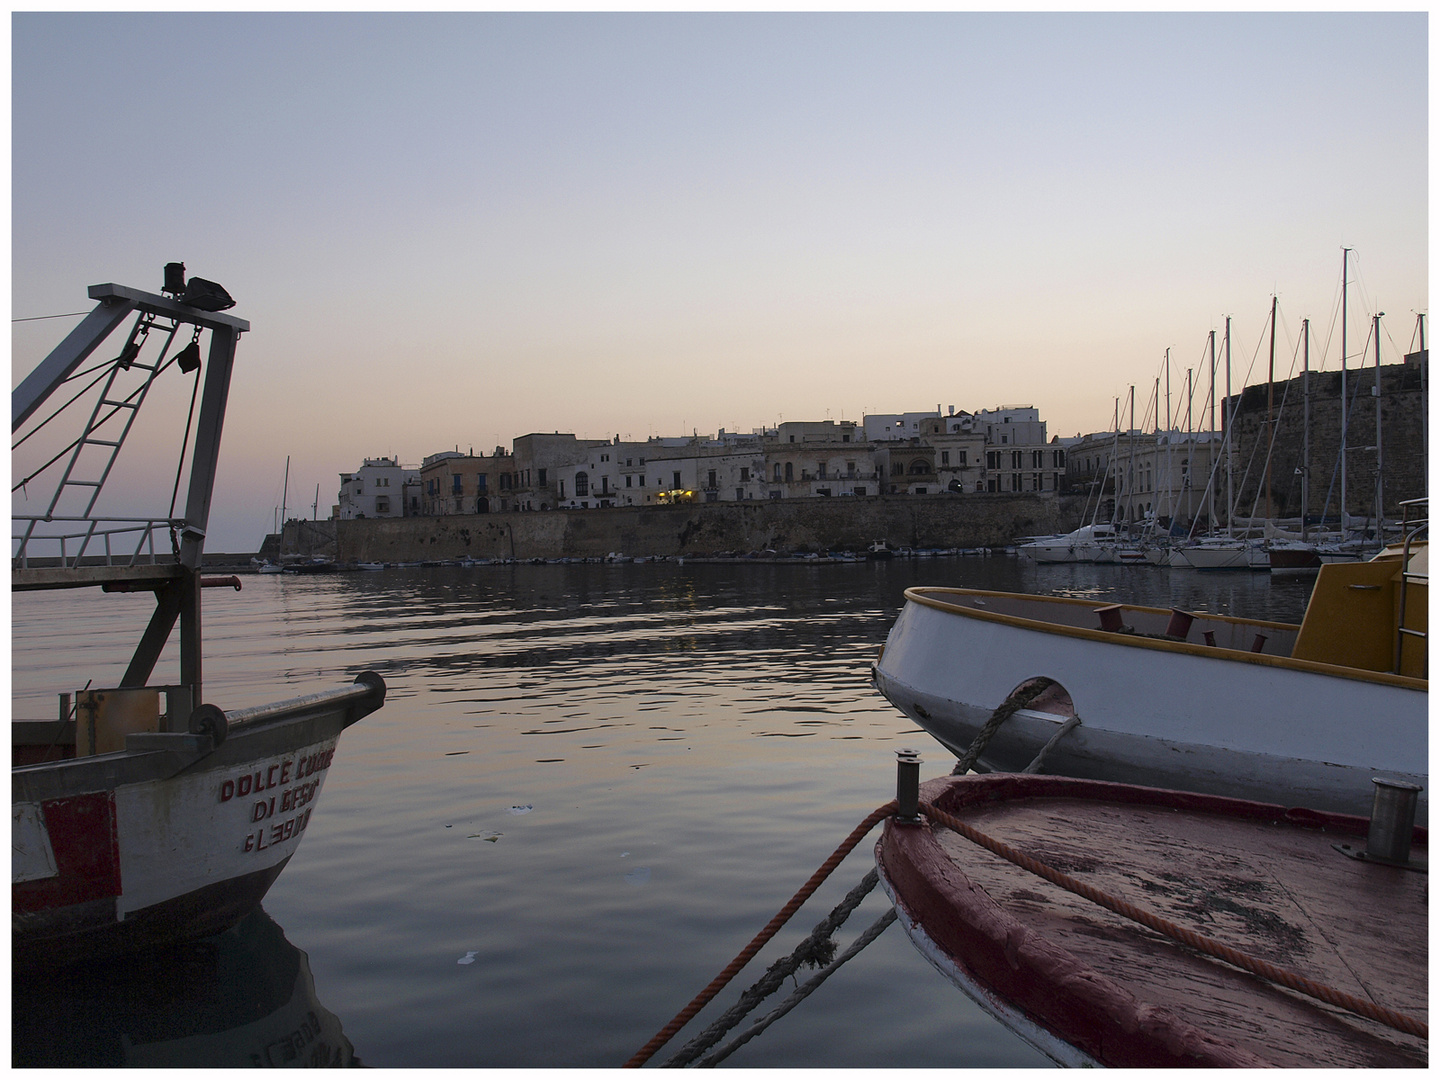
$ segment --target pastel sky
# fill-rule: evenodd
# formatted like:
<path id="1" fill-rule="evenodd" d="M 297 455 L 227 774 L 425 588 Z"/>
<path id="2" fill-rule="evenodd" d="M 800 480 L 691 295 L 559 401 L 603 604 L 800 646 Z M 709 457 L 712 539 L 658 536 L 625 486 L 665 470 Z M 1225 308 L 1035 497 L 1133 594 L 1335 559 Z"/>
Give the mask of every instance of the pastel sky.
<path id="1" fill-rule="evenodd" d="M 188 14 L 52 13 L 12 15 L 12 318 L 86 310 L 86 286 L 106 280 L 158 291 L 166 261 L 225 285 L 253 330 L 240 341 L 208 548 L 252 551 L 271 527 L 289 454 L 291 506 L 334 503 L 340 474 L 382 454 L 413 463 L 440 449 L 489 450 L 531 430 L 631 438 L 935 408 L 1034 404 L 1058 436 L 1108 429 L 1115 400 L 1135 384 L 1140 413 L 1171 347 L 1175 392 L 1230 314 L 1238 383 L 1250 368 L 1278 292 L 1283 366 L 1288 373 L 1302 318 L 1312 319 L 1314 364 L 1338 368 L 1341 248 L 1352 248 L 1349 353 L 1359 359 L 1377 309 L 1388 359 L 1413 347 L 1416 314 L 1428 307 L 1428 14 Z M 12 323 L 13 385 L 78 319 Z"/>

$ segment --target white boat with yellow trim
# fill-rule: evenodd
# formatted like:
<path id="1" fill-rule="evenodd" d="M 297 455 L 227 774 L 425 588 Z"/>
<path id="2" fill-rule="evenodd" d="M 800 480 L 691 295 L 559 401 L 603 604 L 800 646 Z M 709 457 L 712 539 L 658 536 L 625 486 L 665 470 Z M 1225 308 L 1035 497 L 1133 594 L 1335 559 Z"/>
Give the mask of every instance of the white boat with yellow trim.
<path id="1" fill-rule="evenodd" d="M 1044 772 L 1216 794 L 1352 814 L 1369 814 L 1377 774 L 1424 786 L 1428 776 L 1427 548 L 1410 540 L 1369 562 L 1324 565 L 1300 626 L 1119 604 L 1100 609 L 1083 600 L 953 588 L 912 587 L 872 671 L 877 687 L 885 697 L 958 756 L 966 751 L 997 708 L 1037 676 L 1054 683 L 1006 720 L 985 746 L 975 767 L 984 771 L 1022 771 L 1075 716 L 1079 718 L 1044 754 Z M 1423 794 L 1418 817 L 1427 817 Z"/>

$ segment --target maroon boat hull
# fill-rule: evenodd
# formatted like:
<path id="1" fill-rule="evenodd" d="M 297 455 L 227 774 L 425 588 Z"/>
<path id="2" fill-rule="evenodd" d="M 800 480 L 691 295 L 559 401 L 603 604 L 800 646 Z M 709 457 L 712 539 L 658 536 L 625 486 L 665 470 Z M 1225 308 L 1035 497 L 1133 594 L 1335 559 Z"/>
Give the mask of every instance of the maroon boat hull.
<path id="1" fill-rule="evenodd" d="M 1070 894 L 929 822 L 908 826 L 891 820 L 876 847 L 877 864 L 905 925 L 937 965 L 961 975 L 968 991 L 1005 1004 L 1016 1016 L 1098 1063 L 1114 1067 L 1257 1067 L 1269 1065 L 1423 1065 L 1427 1043 L 1271 985 Z M 1130 902 L 1199 924 L 1196 928 L 1314 977 L 1333 936 L 1344 950 L 1365 951 L 1350 940 L 1368 922 L 1384 940 L 1372 995 L 1423 1019 L 1426 1014 L 1424 875 L 1346 858 L 1332 846 L 1346 841 L 1363 850 L 1367 820 L 1246 801 L 1060 777 L 995 774 L 940 779 L 923 785 L 920 798 L 1064 872 L 1128 892 Z M 1249 835 L 1274 832 L 1285 845 L 1300 838 L 1319 872 L 1341 879 L 1377 878 L 1381 902 L 1406 909 L 1382 916 L 1362 908 L 1339 934 L 1328 934 L 1288 912 L 1292 889 L 1283 867 L 1254 884 L 1225 869 L 1250 857 L 1231 848 Z M 1149 866 L 1143 861 L 1171 842 L 1160 833 L 1179 835 L 1194 861 L 1163 854 Z M 1224 829 L 1217 851 L 1205 852 L 1204 828 Z M 1114 844 L 1135 823 L 1134 852 Z M 1417 939 L 1406 946 L 1405 916 L 1414 916 Z M 1263 902 L 1263 892 L 1277 893 L 1281 918 Z"/>

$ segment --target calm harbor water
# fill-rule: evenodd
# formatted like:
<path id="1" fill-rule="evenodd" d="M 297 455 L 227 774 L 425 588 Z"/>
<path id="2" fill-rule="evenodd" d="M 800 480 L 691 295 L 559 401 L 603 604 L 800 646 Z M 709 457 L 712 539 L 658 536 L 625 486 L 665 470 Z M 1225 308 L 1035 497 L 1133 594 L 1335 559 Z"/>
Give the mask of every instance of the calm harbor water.
<path id="1" fill-rule="evenodd" d="M 14 986 L 14 1065 L 358 1063 L 380 1067 L 611 1067 L 621 1065 L 723 968 L 869 811 L 893 796 L 895 749 L 918 748 L 924 778 L 947 773 L 954 759 L 874 692 L 867 673 L 910 584 L 938 584 L 1070 595 L 1298 621 L 1313 579 L 1149 568 L 1037 566 L 1011 556 L 827 565 L 601 564 L 420 569 L 334 575 L 245 577 L 243 590 L 206 593 L 206 699 L 233 709 L 342 685 L 367 668 L 385 676 L 387 704 L 344 734 L 303 844 L 254 917 L 217 939 L 124 964 L 96 964 Z M 725 1062 L 740 1067 L 1042 1067 L 1047 1061 L 972 1005 L 891 927 L 800 1006 Z M 12 596 L 12 705 L 15 717 L 51 718 L 59 691 L 116 684 L 152 606 L 148 596 L 29 592 Z M 702 1015 L 651 1060 L 661 1063 L 806 934 L 873 865 L 872 835 Z M 842 949 L 887 907 L 877 889 L 835 936 Z M 175 679 L 174 657 L 163 662 L 155 681 Z"/>

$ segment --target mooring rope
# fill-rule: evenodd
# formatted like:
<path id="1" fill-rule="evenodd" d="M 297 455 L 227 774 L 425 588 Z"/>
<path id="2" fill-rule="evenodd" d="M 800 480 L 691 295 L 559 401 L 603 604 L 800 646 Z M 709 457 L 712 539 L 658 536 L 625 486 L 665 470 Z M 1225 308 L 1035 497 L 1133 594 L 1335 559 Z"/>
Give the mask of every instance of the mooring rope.
<path id="1" fill-rule="evenodd" d="M 747 1042 L 760 1034 L 811 994 L 836 970 L 851 959 L 878 937 L 897 917 L 895 909 L 891 906 L 865 930 L 847 950 L 806 982 L 774 1009 L 729 1043 L 703 1058 L 697 1064 L 698 1069 L 713 1067 Z"/>
<path id="2" fill-rule="evenodd" d="M 1018 710 L 1026 707 L 1054 684 L 1054 680 L 1040 676 L 1022 683 L 994 711 L 963 756 L 958 760 L 951 772 L 951 776 L 959 776 L 969 772 L 989 741 L 1004 723 Z"/>
<path id="3" fill-rule="evenodd" d="M 923 799 L 918 806 L 931 819 L 1014 864 L 1071 892 L 1199 951 L 1222 960 L 1293 990 L 1423 1039 L 1428 1040 L 1428 1024 L 1346 993 L 1239 951 L 1124 901 L 1053 868 L 983 833 Z"/>
<path id="4" fill-rule="evenodd" d="M 872 867 L 866 875 L 788 956 L 774 962 L 758 980 L 740 996 L 736 1003 L 707 1028 L 660 1065 L 665 1068 L 685 1066 L 711 1048 L 763 1001 L 777 990 L 803 964 L 809 962 L 818 967 L 830 963 L 834 954 L 833 934 L 878 883 L 878 870 Z"/>
<path id="5" fill-rule="evenodd" d="M 724 988 L 800 907 L 876 824 L 892 814 L 897 808 L 896 800 L 891 800 L 871 812 L 849 835 L 801 888 L 726 968 L 639 1051 L 624 1066 L 640 1067 Z"/>

